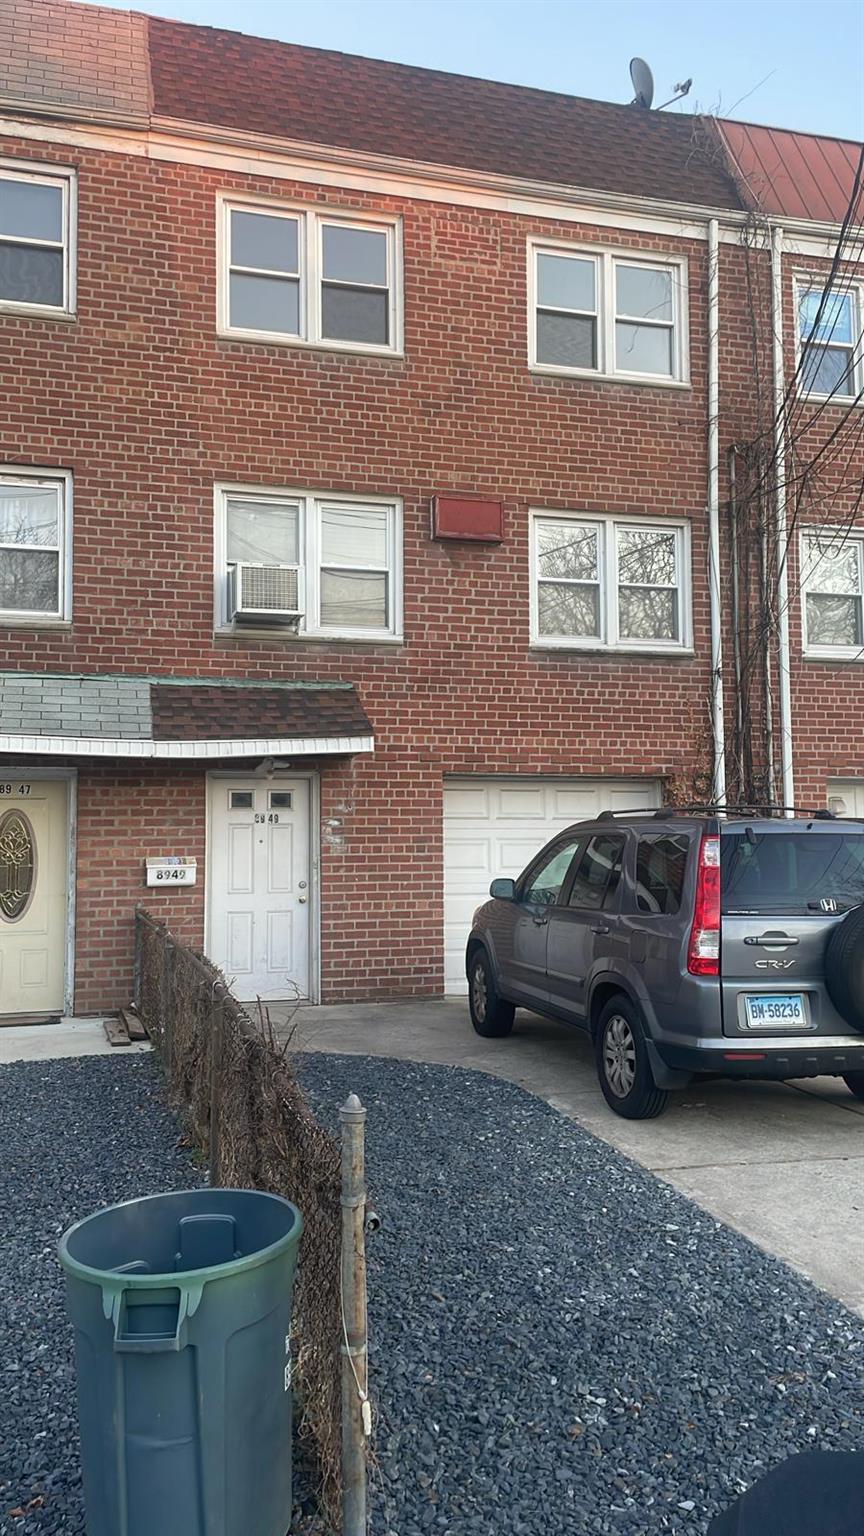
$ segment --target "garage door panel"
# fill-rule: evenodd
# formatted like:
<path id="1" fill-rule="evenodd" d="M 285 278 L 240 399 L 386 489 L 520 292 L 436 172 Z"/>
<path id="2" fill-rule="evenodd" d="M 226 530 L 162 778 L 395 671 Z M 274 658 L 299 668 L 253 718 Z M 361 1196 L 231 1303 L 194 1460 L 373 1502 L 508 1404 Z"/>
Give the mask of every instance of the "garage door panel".
<path id="1" fill-rule="evenodd" d="M 622 809 L 660 805 L 660 785 L 654 780 L 492 780 L 451 782 L 445 785 L 445 985 L 448 992 L 464 993 L 467 989 L 464 974 L 464 951 L 473 913 L 487 897 L 491 878 L 518 876 L 549 838 L 575 821 L 594 817 L 603 809 Z"/>
<path id="2" fill-rule="evenodd" d="M 859 780 L 830 780 L 827 789 L 827 798 L 828 808 L 834 810 L 837 815 L 853 817 L 864 817 L 864 779 Z"/>

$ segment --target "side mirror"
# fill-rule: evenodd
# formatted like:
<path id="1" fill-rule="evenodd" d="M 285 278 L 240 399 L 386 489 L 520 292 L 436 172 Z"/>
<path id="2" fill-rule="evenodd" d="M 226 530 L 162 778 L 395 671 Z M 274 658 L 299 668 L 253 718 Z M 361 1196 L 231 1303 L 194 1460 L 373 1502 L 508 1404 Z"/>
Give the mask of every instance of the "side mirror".
<path id="1" fill-rule="evenodd" d="M 516 898 L 516 885 L 514 880 L 507 878 L 499 878 L 492 881 L 490 887 L 490 896 L 495 899 L 514 901 Z"/>

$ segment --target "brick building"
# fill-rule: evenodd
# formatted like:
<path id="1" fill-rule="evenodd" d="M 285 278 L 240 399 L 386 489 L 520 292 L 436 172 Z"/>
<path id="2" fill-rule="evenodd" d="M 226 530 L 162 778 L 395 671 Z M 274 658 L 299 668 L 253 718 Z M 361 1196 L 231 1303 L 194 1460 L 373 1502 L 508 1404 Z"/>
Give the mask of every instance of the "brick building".
<path id="1" fill-rule="evenodd" d="M 796 153 L 826 157 L 827 202 L 797 207 L 758 131 L 385 64 L 56 0 L 0 0 L 0 468 L 0 1015 L 104 1011 L 129 1000 L 134 905 L 144 901 L 221 965 L 241 996 L 353 999 L 458 990 L 466 926 L 492 875 L 516 872 L 553 829 L 597 809 L 732 791 L 831 796 L 864 814 L 862 575 L 860 298 L 849 276 L 861 251 L 840 224 L 854 190 L 857 147 L 796 138 Z M 773 431 L 776 400 L 797 370 L 800 310 L 816 328 L 782 419 L 792 454 Z M 802 565 L 803 524 L 824 531 Z M 775 470 L 808 453 L 808 477 Z"/>

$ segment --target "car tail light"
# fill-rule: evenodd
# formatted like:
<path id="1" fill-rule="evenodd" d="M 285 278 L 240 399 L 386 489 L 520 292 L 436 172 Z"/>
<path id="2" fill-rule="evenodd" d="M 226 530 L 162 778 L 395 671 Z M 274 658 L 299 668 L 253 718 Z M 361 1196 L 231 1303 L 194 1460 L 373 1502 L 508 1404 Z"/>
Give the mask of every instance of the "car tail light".
<path id="1" fill-rule="evenodd" d="M 693 975 L 720 976 L 720 837 L 705 835 L 702 839 L 700 848 L 693 923 L 688 947 L 688 971 Z"/>

